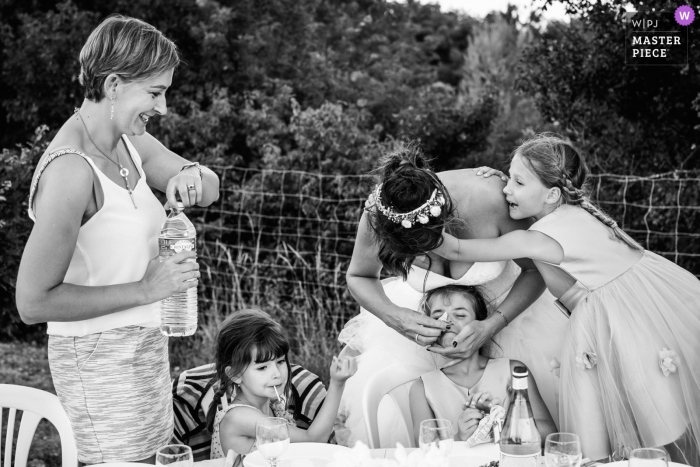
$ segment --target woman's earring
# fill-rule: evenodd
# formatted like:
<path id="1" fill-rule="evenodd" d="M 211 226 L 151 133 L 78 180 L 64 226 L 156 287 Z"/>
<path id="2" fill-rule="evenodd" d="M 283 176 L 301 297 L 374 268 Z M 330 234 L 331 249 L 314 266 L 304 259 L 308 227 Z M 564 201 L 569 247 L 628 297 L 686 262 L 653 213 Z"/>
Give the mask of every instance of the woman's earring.
<path id="1" fill-rule="evenodd" d="M 113 94 L 110 98 L 111 103 L 111 107 L 110 120 L 113 120 L 114 110 L 114 102 L 115 98 Z"/>
<path id="2" fill-rule="evenodd" d="M 237 385 L 234 383 L 232 386 L 232 400 L 235 399 L 237 392 Z"/>

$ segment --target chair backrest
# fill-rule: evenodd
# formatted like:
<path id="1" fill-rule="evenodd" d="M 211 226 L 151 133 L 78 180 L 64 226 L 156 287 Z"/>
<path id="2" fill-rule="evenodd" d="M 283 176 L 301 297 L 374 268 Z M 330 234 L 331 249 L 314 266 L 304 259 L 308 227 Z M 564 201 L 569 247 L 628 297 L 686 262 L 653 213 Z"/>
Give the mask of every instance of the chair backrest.
<path id="1" fill-rule="evenodd" d="M 367 381 L 362 394 L 362 406 L 364 421 L 370 449 L 377 449 L 382 448 L 379 433 L 379 406 L 385 396 L 391 397 L 398 409 L 403 422 L 404 435 L 409 447 L 415 447 L 412 419 L 410 412 L 409 397 L 408 389 L 405 385 L 415 380 L 415 371 L 410 372 L 398 365 L 393 365 L 375 374 Z M 396 446 L 383 446 L 391 449 Z"/>
<path id="2" fill-rule="evenodd" d="M 173 441 L 178 443 L 188 445 L 192 448 L 195 462 L 210 459 L 211 436 L 206 427 L 206 417 L 215 392 L 216 371 L 213 364 L 207 364 L 199 367 L 183 371 L 178 378 L 173 381 L 173 403 L 175 422 Z M 319 377 L 298 365 L 291 364 L 292 394 L 288 408 L 294 414 L 298 428 L 307 429 L 315 417 L 325 398 L 326 390 Z"/>
<path id="3" fill-rule="evenodd" d="M 43 417 L 51 422 L 57 429 L 61 442 L 63 467 L 76 467 L 78 463 L 77 447 L 68 416 L 61 405 L 57 396 L 42 390 L 29 387 L 7 384 L 0 384 L 0 423 L 2 419 L 2 408 L 9 408 L 9 415 L 4 446 L 4 467 L 10 467 L 12 463 L 12 451 L 15 421 L 17 410 L 23 411 L 15 450 L 14 467 L 26 467 L 30 445 L 39 422 Z"/>

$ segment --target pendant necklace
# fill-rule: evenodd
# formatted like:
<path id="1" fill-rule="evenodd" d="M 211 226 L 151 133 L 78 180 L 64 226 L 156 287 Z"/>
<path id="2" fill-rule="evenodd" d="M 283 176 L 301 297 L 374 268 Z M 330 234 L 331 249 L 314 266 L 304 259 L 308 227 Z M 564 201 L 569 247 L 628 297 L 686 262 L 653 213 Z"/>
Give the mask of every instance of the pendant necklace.
<path id="1" fill-rule="evenodd" d="M 127 177 L 128 177 L 129 172 L 127 168 L 123 167 L 120 161 L 118 149 L 117 152 L 117 160 L 116 162 L 106 155 L 95 143 L 92 139 L 87 127 L 83 119 L 79 108 L 75 108 L 74 113 L 79 118 L 83 125 L 88 138 L 98 151 L 106 158 L 113 163 L 119 167 L 119 174 L 124 180 L 126 188 L 130 196 L 135 209 L 137 209 L 130 184 Z"/>

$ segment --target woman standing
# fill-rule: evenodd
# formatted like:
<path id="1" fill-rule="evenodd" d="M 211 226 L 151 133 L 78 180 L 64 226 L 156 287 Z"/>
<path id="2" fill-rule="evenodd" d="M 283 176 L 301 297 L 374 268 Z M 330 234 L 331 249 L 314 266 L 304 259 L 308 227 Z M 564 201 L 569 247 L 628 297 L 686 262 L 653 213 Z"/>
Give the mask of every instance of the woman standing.
<path id="1" fill-rule="evenodd" d="M 172 153 L 145 130 L 149 119 L 166 113 L 165 95 L 179 61 L 176 45 L 153 27 L 137 19 L 111 15 L 92 32 L 80 53 L 80 80 L 86 95 L 81 107 L 61 127 L 37 167 L 30 193 L 29 215 L 35 222 L 21 261 L 17 285 L 17 306 L 24 323 L 48 322 L 50 368 L 57 394 L 70 418 L 82 464 L 152 460 L 156 450 L 171 439 L 173 424 L 167 338 L 159 332 L 159 300 L 198 285 L 199 271 L 194 252 L 183 252 L 158 262 L 158 234 L 167 215 L 150 188 L 165 192 L 169 205 L 175 205 L 177 193 L 185 206 L 207 206 L 218 198 L 219 179 L 213 172 Z"/>
<path id="2" fill-rule="evenodd" d="M 473 263 L 449 262 L 429 252 L 442 243 L 442 232 L 446 228 L 459 238 L 495 238 L 512 230 L 527 229 L 529 222 L 511 220 L 502 190 L 504 182 L 497 177 L 483 178 L 470 169 L 434 173 L 416 146 L 403 146 L 384 157 L 377 170 L 380 183 L 368 200 L 358 229 L 357 238 L 347 274 L 348 287 L 362 308 L 361 313 L 347 323 L 338 339 L 347 345 L 340 355 L 358 355 L 358 371 L 347 382 L 342 408 L 346 426 L 350 431 L 348 444 L 353 445 L 356 440 L 366 441 L 360 401 L 365 384 L 371 376 L 392 365 L 398 365 L 416 377 L 449 364 L 451 360 L 468 358 L 493 337 L 497 345 L 493 346 L 493 357 L 505 357 L 524 362 L 532 371 L 547 407 L 557 422 L 557 379 L 550 364 L 559 358 L 567 320 L 555 307 L 553 297 L 545 291 L 543 279 L 530 260 Z M 479 286 L 489 303 L 490 313 L 487 318 L 464 327 L 455 339 L 456 347 L 447 349 L 434 345 L 440 335 L 447 329 L 448 323 L 432 319 L 417 310 L 425 292 L 451 284 Z M 387 446 L 403 440 L 395 438 L 397 421 L 390 407 L 380 416 L 380 434 L 382 445 Z M 398 277 L 379 281 L 382 269 Z"/>

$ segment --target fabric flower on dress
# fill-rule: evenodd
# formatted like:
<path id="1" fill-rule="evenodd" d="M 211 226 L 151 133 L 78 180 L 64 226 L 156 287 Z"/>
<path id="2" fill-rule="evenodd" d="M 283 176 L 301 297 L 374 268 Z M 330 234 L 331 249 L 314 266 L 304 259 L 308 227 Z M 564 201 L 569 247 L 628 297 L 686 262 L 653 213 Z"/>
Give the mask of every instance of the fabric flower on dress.
<path id="1" fill-rule="evenodd" d="M 561 364 L 559 360 L 557 358 L 553 358 L 549 363 L 551 367 L 551 371 L 556 377 L 560 377 L 560 368 Z"/>
<path id="2" fill-rule="evenodd" d="M 678 356 L 675 351 L 665 348 L 663 348 L 659 353 L 659 364 L 664 376 L 668 377 L 672 373 L 677 372 L 678 366 Z"/>
<path id="3" fill-rule="evenodd" d="M 590 352 L 584 351 L 575 357 L 576 366 L 584 370 L 591 369 L 597 365 L 597 354 L 594 352 Z"/>

